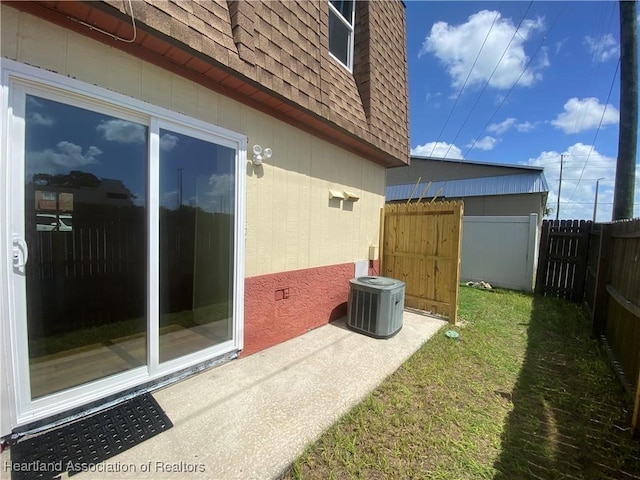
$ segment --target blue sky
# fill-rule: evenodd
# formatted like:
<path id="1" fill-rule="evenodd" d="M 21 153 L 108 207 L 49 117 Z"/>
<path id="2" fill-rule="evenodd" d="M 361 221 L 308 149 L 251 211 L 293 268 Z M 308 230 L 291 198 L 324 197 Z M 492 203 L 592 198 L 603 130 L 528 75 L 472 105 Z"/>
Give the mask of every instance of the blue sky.
<path id="1" fill-rule="evenodd" d="M 494 2 L 472 1 L 410 1 L 406 1 L 410 110 L 410 131 L 412 154 L 501 163 L 543 166 L 550 189 L 549 202 L 555 218 L 561 155 L 565 154 L 560 211 L 560 218 L 592 218 L 596 180 L 600 178 L 597 221 L 610 221 L 618 142 L 619 89 L 619 14 L 617 1 L 562 2 L 558 1 L 512 1 Z M 640 167 L 637 167 L 634 216 L 640 216 Z"/>

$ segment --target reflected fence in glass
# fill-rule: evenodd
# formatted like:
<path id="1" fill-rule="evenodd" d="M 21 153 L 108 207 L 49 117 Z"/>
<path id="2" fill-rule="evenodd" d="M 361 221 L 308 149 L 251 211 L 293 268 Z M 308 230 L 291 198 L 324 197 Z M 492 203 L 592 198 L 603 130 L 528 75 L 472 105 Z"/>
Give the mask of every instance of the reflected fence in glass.
<path id="1" fill-rule="evenodd" d="M 146 332 L 147 252 L 146 210 L 147 126 L 48 99 L 27 95 L 25 131 L 25 236 L 30 254 L 26 269 L 27 321 L 31 397 L 34 399 L 147 364 Z"/>
<path id="2" fill-rule="evenodd" d="M 205 349 L 232 339 L 233 313 L 233 280 L 235 165 L 235 150 L 183 134 L 160 129 L 160 174 L 160 322 L 159 361 L 164 362 Z"/>

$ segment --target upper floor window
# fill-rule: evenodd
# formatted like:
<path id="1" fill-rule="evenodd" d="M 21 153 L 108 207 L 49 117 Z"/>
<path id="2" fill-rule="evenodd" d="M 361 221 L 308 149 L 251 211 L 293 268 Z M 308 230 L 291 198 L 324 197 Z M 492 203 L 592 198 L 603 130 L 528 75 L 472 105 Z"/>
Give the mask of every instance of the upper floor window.
<path id="1" fill-rule="evenodd" d="M 354 29 L 355 11 L 354 4 L 355 0 L 329 0 L 329 50 L 332 55 L 342 63 L 351 71 L 353 67 Z"/>

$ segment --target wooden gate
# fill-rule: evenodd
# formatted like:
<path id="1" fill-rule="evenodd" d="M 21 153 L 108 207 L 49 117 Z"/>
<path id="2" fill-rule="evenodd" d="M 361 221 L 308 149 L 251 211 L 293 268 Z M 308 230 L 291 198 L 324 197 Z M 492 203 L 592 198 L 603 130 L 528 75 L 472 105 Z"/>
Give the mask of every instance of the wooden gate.
<path id="1" fill-rule="evenodd" d="M 458 287 L 459 279 L 463 206 L 463 202 L 438 202 L 430 204 L 420 203 L 386 205 L 382 212 L 381 227 L 383 232 L 380 253 L 382 275 L 405 281 L 405 305 L 448 317 L 450 323 L 455 324 L 457 319 Z"/>
<path id="2" fill-rule="evenodd" d="M 555 296 L 569 300 L 579 302 L 583 300 L 584 294 L 587 266 L 590 231 L 592 222 L 582 220 L 557 220 L 553 221 L 545 220 L 543 223 L 540 241 L 538 266 L 536 280 L 535 293 L 550 296 Z"/>

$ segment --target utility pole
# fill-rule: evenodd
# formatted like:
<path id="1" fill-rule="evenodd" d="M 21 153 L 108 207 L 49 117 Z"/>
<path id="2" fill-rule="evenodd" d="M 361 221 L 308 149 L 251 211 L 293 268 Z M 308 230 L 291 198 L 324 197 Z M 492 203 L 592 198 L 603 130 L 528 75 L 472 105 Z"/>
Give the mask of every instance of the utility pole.
<path id="1" fill-rule="evenodd" d="M 564 154 L 561 154 L 560 174 L 559 179 L 558 197 L 557 202 L 556 216 L 556 220 L 558 220 L 559 219 L 560 203 L 561 188 L 563 171 L 563 164 Z"/>
<path id="2" fill-rule="evenodd" d="M 595 197 L 593 215 L 592 223 L 596 223 L 597 208 L 598 202 L 598 193 L 600 180 L 604 180 L 606 178 L 602 177 L 598 178 L 596 182 Z"/>
<path id="3" fill-rule="evenodd" d="M 636 1 L 619 0 L 620 18 L 620 117 L 618 153 L 615 182 L 612 220 L 633 218 L 637 143 L 638 99 L 638 39 Z"/>
<path id="4" fill-rule="evenodd" d="M 178 168 L 178 186 L 177 199 L 178 209 L 182 208 L 183 196 L 183 168 Z"/>

